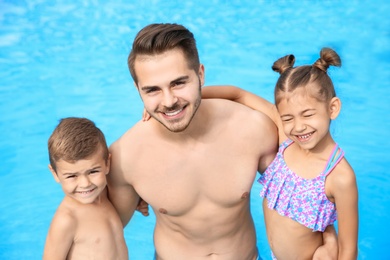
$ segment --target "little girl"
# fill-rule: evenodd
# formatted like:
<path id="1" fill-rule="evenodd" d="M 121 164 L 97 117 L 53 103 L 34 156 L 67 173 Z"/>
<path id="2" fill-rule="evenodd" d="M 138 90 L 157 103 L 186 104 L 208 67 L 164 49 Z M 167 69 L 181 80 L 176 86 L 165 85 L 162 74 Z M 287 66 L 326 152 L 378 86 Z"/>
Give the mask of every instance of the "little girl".
<path id="1" fill-rule="evenodd" d="M 320 58 L 312 65 L 293 67 L 295 59 L 292 54 L 279 59 L 273 65 L 272 70 L 281 73 L 275 87 L 275 106 L 264 99 L 236 87 L 204 87 L 202 94 L 203 98 L 224 98 L 236 101 L 267 114 L 279 128 L 279 150 L 274 160 L 257 181 L 263 185 L 260 195 L 264 198 L 263 206 L 267 235 L 274 259 L 312 259 L 314 253 L 318 247 L 322 245 L 322 232 L 337 219 L 339 236 L 338 243 L 339 250 L 338 259 L 357 259 L 358 209 L 357 205 L 358 195 L 354 171 L 344 157 L 344 152 L 334 141 L 329 131 L 330 122 L 338 116 L 341 108 L 341 101 L 336 96 L 333 84 L 327 73 L 328 66 L 340 66 L 341 62 L 337 53 L 328 48 L 323 48 L 320 54 Z"/>

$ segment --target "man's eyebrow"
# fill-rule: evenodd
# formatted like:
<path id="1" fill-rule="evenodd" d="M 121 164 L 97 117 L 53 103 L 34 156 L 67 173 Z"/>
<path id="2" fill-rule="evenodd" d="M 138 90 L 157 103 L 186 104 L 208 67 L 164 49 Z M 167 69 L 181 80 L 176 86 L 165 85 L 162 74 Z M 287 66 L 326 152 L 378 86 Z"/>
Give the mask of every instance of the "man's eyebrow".
<path id="1" fill-rule="evenodd" d="M 170 85 L 172 85 L 178 82 L 188 80 L 189 78 L 189 76 L 185 75 L 187 76 L 182 76 L 175 79 L 170 82 Z M 142 86 L 140 89 L 144 91 L 147 91 L 152 89 L 156 89 L 160 88 L 160 87 L 156 85 L 155 86 L 151 85 L 153 86 Z"/>
<path id="2" fill-rule="evenodd" d="M 182 76 L 176 79 L 171 81 L 171 84 L 176 82 L 181 81 L 188 80 L 189 78 L 189 76 Z"/>
<path id="3" fill-rule="evenodd" d="M 159 88 L 158 86 L 144 86 L 140 88 L 142 91 L 146 91 Z"/>

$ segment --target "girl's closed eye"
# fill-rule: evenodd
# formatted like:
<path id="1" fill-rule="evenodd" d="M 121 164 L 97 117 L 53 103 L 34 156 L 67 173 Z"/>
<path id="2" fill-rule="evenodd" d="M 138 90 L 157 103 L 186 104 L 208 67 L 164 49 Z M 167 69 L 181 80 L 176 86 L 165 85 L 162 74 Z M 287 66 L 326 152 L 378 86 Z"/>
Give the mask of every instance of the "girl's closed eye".
<path id="1" fill-rule="evenodd" d="M 285 122 L 289 122 L 293 120 L 293 117 L 289 116 L 285 116 L 281 117 L 282 121 Z"/>
<path id="2" fill-rule="evenodd" d="M 311 113 L 309 114 L 304 114 L 303 116 L 306 118 L 312 117 L 314 114 L 315 113 Z"/>

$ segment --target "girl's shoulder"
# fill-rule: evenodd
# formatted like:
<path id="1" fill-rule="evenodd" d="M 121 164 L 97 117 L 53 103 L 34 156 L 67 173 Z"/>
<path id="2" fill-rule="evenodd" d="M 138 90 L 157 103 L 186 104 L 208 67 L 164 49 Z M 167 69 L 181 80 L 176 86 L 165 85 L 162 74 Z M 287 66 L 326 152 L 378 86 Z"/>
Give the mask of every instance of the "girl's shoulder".
<path id="1" fill-rule="evenodd" d="M 356 187 L 356 178 L 355 173 L 353 169 L 345 157 L 344 157 L 327 177 L 327 181 L 330 185 L 331 183 L 332 190 L 337 190 L 341 191 Z"/>

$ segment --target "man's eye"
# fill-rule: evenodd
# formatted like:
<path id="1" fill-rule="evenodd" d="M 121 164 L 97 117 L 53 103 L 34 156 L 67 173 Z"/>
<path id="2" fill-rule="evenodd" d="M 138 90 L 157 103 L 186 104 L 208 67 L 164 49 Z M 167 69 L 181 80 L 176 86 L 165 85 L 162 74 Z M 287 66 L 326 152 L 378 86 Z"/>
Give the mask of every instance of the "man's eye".
<path id="1" fill-rule="evenodd" d="M 181 81 L 177 81 L 179 82 L 176 82 L 172 85 L 175 86 L 179 86 L 185 84 L 185 82 Z"/>
<path id="2" fill-rule="evenodd" d="M 155 89 L 148 89 L 146 92 L 147 94 L 152 93 L 158 91 Z"/>
<path id="3" fill-rule="evenodd" d="M 96 170 L 94 170 L 89 173 L 91 174 L 98 173 L 100 171 Z"/>

